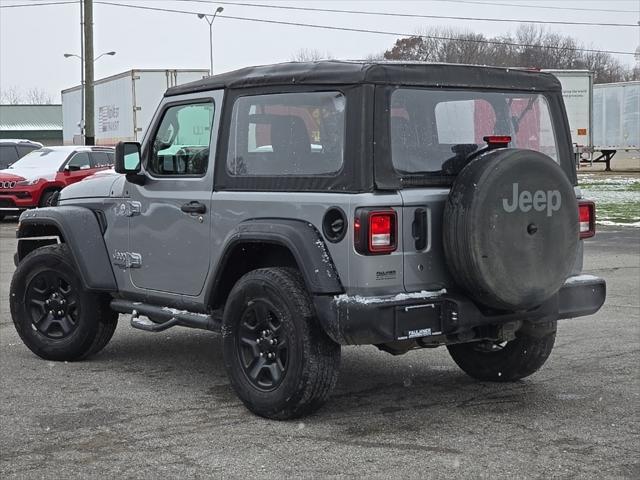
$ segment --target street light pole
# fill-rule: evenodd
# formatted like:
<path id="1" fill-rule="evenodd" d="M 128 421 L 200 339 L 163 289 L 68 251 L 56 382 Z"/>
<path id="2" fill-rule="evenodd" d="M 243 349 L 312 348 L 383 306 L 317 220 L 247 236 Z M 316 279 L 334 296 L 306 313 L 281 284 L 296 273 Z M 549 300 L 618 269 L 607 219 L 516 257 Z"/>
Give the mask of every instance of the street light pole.
<path id="1" fill-rule="evenodd" d="M 206 20 L 209 25 L 209 29 L 210 35 L 209 34 L 210 46 L 210 68 L 209 72 L 211 77 L 213 74 L 213 33 L 212 26 L 217 14 L 222 13 L 225 9 L 222 7 L 218 7 L 212 16 L 203 14 L 197 14 L 198 18 Z"/>

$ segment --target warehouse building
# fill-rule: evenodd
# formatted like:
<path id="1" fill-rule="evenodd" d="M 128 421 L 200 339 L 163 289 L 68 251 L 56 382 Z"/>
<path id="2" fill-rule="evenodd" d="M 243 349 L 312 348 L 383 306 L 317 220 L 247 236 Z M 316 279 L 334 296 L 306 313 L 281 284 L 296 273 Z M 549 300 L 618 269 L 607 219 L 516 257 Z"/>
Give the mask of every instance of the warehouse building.
<path id="1" fill-rule="evenodd" d="M 4 104 L 0 106 L 0 139 L 26 139 L 39 142 L 45 145 L 61 145 L 63 128 L 62 119 L 62 106 L 59 104 L 54 104 L 38 105 L 34 104 L 22 105 L 12 105 Z"/>

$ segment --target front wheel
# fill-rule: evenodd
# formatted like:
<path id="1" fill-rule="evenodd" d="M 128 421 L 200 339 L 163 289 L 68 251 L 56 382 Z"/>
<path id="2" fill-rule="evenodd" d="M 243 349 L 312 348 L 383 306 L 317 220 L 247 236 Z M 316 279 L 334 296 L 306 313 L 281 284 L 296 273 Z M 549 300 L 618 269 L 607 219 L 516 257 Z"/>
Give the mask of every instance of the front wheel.
<path id="1" fill-rule="evenodd" d="M 57 190 L 51 190 L 44 192 L 41 197 L 39 204 L 39 207 L 49 207 L 53 206 L 55 197 L 59 191 Z"/>
<path id="2" fill-rule="evenodd" d="M 47 360 L 72 361 L 82 359 L 100 351 L 109 341 L 114 334 L 117 324 L 118 315 L 109 308 L 109 297 L 84 290 L 74 262 L 67 245 L 61 244 L 38 248 L 25 257 L 18 265 L 12 279 L 10 290 L 10 309 L 15 328 L 25 344 L 33 353 Z"/>
<path id="3" fill-rule="evenodd" d="M 249 410 L 260 416 L 281 420 L 299 417 L 313 412 L 324 404 L 336 383 L 340 359 L 340 346 L 332 341 L 321 328 L 316 320 L 313 307 L 301 276 L 296 270 L 284 268 L 264 268 L 247 273 L 233 287 L 224 310 L 223 327 L 223 353 L 226 369 L 232 385 L 238 396 Z"/>
<path id="4" fill-rule="evenodd" d="M 473 378 L 484 381 L 507 382 L 518 380 L 532 374 L 542 367 L 551 353 L 555 339 L 555 330 L 540 337 L 519 330 L 515 339 L 507 342 L 496 342 L 488 341 L 451 345 L 447 347 L 451 356 L 457 365 L 466 373 Z"/>

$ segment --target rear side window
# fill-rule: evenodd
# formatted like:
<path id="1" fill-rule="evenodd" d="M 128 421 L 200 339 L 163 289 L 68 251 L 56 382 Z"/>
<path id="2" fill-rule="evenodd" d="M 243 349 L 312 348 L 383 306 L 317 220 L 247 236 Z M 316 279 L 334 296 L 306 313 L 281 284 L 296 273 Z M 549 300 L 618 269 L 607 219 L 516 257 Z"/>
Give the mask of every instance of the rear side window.
<path id="1" fill-rule="evenodd" d="M 110 158 L 107 152 L 92 152 L 91 155 L 93 162 L 93 168 L 100 168 L 112 166 L 114 162 L 112 158 Z"/>
<path id="2" fill-rule="evenodd" d="M 18 160 L 18 153 L 15 146 L 11 145 L 0 145 L 0 168 L 2 169 L 6 168 L 11 164 Z"/>
<path id="3" fill-rule="evenodd" d="M 417 89 L 399 89 L 392 93 L 390 127 L 393 166 L 399 172 L 413 174 L 427 173 L 437 176 L 447 170 L 447 164 L 463 159 L 485 145 L 483 137 L 493 135 L 509 135 L 512 139 L 509 147 L 535 150 L 543 153 L 558 161 L 558 152 L 548 104 L 544 95 L 512 92 L 456 91 Z"/>
<path id="4" fill-rule="evenodd" d="M 345 120 L 345 98 L 341 92 L 303 92 L 239 97 L 235 102 L 233 108 L 227 157 L 227 172 L 233 176 L 296 176 L 331 175 L 341 170 L 343 163 Z"/>

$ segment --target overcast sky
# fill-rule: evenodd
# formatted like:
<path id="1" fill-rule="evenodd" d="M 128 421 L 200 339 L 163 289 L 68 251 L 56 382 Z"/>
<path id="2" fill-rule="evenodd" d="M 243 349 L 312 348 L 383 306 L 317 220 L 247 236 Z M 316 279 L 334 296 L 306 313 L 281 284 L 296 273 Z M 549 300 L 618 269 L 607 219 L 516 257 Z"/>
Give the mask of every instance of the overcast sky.
<path id="1" fill-rule="evenodd" d="M 249 22 L 225 18 L 224 15 L 411 33 L 431 26 L 448 26 L 466 29 L 492 36 L 514 31 L 518 23 L 407 18 L 296 11 L 225 4 L 223 14 L 214 22 L 214 68 L 217 73 L 251 65 L 287 61 L 301 48 L 328 52 L 333 58 L 355 59 L 388 49 L 395 41 L 395 37 L 368 33 L 342 32 L 301 27 Z M 114 49 L 118 54 L 101 58 L 96 64 L 96 79 L 134 68 L 209 68 L 209 31 L 207 23 L 194 15 L 149 11 L 96 4 L 94 8 L 95 55 Z M 63 53 L 80 53 L 79 6 L 75 4 L 0 9 L 0 90 L 15 86 L 25 90 L 35 87 L 46 90 L 57 102 L 60 98 L 60 90 L 80 83 L 80 61 L 75 58 L 64 59 Z M 494 0 L 493 3 L 599 9 L 624 10 L 632 12 L 603 12 L 475 4 L 450 1 L 422 0 L 407 1 L 373 0 L 332 0 L 282 1 L 244 0 L 244 3 L 435 15 L 613 23 L 637 23 L 640 19 L 640 0 Z M 581 26 L 549 25 L 547 29 L 570 35 L 593 48 L 633 52 L 640 44 L 640 27 Z M 219 4 L 169 0 L 107 0 L 113 2 L 212 13 Z M 0 6 L 40 2 L 33 0 L 0 0 Z M 616 55 L 626 65 L 633 65 L 633 56 Z"/>

